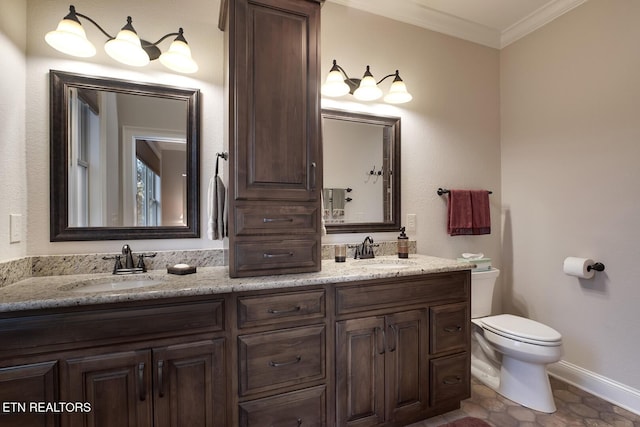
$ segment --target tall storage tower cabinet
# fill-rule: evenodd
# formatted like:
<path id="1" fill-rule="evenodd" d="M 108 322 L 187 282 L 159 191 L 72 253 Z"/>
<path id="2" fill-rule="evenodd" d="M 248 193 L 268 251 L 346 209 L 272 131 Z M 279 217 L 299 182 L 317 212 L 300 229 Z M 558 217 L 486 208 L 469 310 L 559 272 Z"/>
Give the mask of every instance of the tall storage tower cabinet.
<path id="1" fill-rule="evenodd" d="M 229 179 L 228 197 L 229 207 L 229 271 L 231 277 L 239 277 L 319 271 L 321 258 L 321 214 L 322 169 L 319 54 L 321 0 L 228 0 L 226 22 L 228 43 Z"/>

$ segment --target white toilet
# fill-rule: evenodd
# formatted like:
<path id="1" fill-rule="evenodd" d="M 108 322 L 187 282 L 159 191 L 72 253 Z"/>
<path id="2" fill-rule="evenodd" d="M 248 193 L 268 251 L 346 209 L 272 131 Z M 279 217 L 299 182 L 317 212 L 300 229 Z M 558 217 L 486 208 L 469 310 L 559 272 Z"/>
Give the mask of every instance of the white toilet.
<path id="1" fill-rule="evenodd" d="M 471 285 L 472 348 L 471 367 L 472 375 L 508 399 L 535 410 L 552 414 L 556 409 L 546 369 L 547 364 L 559 361 L 563 354 L 561 333 L 541 323 L 521 317 L 507 314 L 491 315 L 493 292 L 496 280 L 500 273 L 497 268 L 486 271 L 472 272 Z"/>

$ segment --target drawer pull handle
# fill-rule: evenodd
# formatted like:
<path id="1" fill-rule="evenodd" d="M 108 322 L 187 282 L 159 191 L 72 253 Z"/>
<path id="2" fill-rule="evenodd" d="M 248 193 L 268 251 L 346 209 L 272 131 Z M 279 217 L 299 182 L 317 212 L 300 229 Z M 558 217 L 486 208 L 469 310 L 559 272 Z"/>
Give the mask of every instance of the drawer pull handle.
<path id="1" fill-rule="evenodd" d="M 146 386 L 144 378 L 145 364 L 146 363 L 142 362 L 138 364 L 138 378 L 139 396 L 139 400 L 141 401 L 145 401 L 146 397 Z"/>
<path id="2" fill-rule="evenodd" d="M 164 397 L 164 381 L 163 376 L 164 366 L 164 362 L 165 361 L 161 360 L 158 362 L 157 369 L 159 388 L 159 397 Z"/>
<path id="3" fill-rule="evenodd" d="M 269 364 L 272 367 L 280 367 L 297 364 L 301 361 L 301 356 L 297 355 L 294 360 L 289 361 L 285 362 L 278 362 L 270 361 Z"/>
<path id="4" fill-rule="evenodd" d="M 317 166 L 316 162 L 311 162 L 310 167 L 311 165 L 310 174 L 310 188 L 311 190 L 315 190 L 316 186 L 316 182 Z"/>
<path id="5" fill-rule="evenodd" d="M 376 326 L 375 331 L 375 336 L 376 344 L 378 348 L 377 352 L 381 355 L 385 353 L 386 349 L 385 350 L 386 344 L 386 334 L 384 329 Z M 380 344 L 380 341 L 380 335 L 382 335 L 382 340 Z"/>
<path id="6" fill-rule="evenodd" d="M 443 379 L 443 384 L 448 385 L 453 385 L 458 384 L 462 382 L 462 378 L 459 376 L 448 376 Z"/>
<path id="7" fill-rule="evenodd" d="M 291 218 L 263 218 L 263 223 L 267 223 L 284 222 L 293 222 L 293 219 Z"/>
<path id="8" fill-rule="evenodd" d="M 294 308 L 286 310 L 278 310 L 269 308 L 267 311 L 270 314 L 278 315 L 283 314 L 288 314 L 298 312 L 301 310 L 301 307 L 299 306 L 294 307 Z"/>
<path id="9" fill-rule="evenodd" d="M 451 325 L 453 326 L 448 326 L 443 328 L 444 331 L 448 333 L 460 332 L 462 329 L 462 327 L 457 325 Z"/>
<path id="10" fill-rule="evenodd" d="M 398 337 L 398 333 L 397 329 L 395 325 L 389 325 L 389 329 L 393 332 L 393 340 L 390 340 L 389 347 L 389 352 L 394 352 L 396 349 Z"/>
<path id="11" fill-rule="evenodd" d="M 287 252 L 289 253 L 273 254 L 269 253 L 265 253 L 263 254 L 263 258 L 267 259 L 276 258 L 293 257 L 295 253 L 291 252 Z"/>

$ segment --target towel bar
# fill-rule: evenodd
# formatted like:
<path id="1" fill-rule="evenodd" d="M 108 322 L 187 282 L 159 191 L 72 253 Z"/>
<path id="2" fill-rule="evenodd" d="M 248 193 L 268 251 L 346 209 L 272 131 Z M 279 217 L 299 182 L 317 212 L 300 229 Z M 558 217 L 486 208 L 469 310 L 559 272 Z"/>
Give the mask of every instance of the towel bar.
<path id="1" fill-rule="evenodd" d="M 445 194 L 448 194 L 450 191 L 451 190 L 440 188 L 438 188 L 437 193 L 440 197 L 441 196 Z M 487 189 L 488 194 L 492 194 L 492 191 L 488 190 Z"/>

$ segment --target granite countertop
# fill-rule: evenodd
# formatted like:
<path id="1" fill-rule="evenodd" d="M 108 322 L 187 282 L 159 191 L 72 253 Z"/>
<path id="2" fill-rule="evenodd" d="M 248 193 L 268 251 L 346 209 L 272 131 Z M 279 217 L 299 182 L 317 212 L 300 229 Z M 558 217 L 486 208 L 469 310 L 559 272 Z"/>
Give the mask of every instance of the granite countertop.
<path id="1" fill-rule="evenodd" d="M 209 295 L 235 292 L 287 288 L 374 279 L 463 270 L 471 269 L 473 265 L 449 259 L 420 255 L 410 255 L 410 259 L 399 259 L 394 256 L 385 256 L 363 260 L 348 259 L 343 263 L 337 263 L 332 260 L 323 260 L 321 272 L 241 278 L 229 278 L 227 267 L 210 267 L 198 268 L 196 274 L 182 275 L 168 274 L 166 270 L 156 270 L 134 275 L 119 276 L 106 273 L 39 277 L 29 278 L 0 289 L 0 313 L 47 308 L 68 307 L 129 301 L 149 300 L 185 296 Z M 84 285 L 119 283 L 132 281 L 148 286 L 127 289 L 112 289 L 100 291 L 83 292 L 79 291 Z"/>

